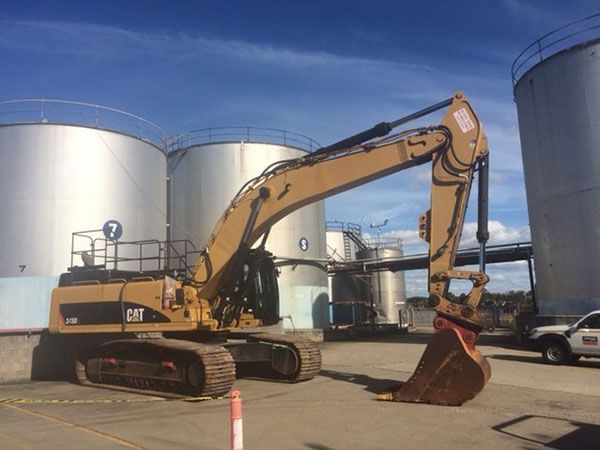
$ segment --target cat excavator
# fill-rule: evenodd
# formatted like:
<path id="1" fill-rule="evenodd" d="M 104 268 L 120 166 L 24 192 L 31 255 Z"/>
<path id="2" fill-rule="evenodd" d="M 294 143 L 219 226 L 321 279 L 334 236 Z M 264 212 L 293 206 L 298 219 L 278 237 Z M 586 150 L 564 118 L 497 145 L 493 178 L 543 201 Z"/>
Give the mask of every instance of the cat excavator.
<path id="1" fill-rule="evenodd" d="M 280 321 L 276 270 L 273 255 L 264 248 L 270 228 L 283 217 L 308 204 L 405 169 L 431 162 L 431 208 L 419 218 L 419 236 L 429 243 L 429 303 L 436 312 L 435 332 L 414 373 L 405 384 L 380 397 L 388 400 L 453 405 L 459 405 L 477 395 L 490 377 L 490 366 L 474 345 L 484 323 L 477 309 L 488 276 L 483 272 L 453 270 L 474 171 L 487 157 L 487 140 L 480 122 L 468 100 L 459 92 L 449 99 L 395 121 L 381 123 L 368 130 L 298 158 L 274 163 L 242 187 L 221 216 L 192 271 L 165 269 L 151 271 L 127 270 L 90 263 L 82 267 L 74 266 L 60 277 L 59 286 L 52 291 L 49 331 L 55 334 L 112 336 L 109 340 L 83 350 L 74 363 L 78 380 L 83 384 L 117 387 L 128 390 L 186 396 L 218 396 L 230 391 L 237 373 L 297 382 L 314 378 L 321 368 L 321 352 L 313 341 L 259 330 Z M 447 111 L 440 125 L 414 128 L 392 133 L 396 127 L 446 107 Z M 460 302 L 447 298 L 451 280 L 470 280 L 473 289 Z"/>

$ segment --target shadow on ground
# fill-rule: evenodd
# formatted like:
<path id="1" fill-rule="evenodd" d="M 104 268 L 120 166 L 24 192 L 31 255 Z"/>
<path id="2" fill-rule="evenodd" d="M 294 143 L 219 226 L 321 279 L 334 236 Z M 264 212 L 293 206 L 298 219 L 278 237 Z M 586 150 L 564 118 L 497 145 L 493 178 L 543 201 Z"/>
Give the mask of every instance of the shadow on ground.
<path id="1" fill-rule="evenodd" d="M 405 384 L 396 380 L 373 378 L 367 375 L 321 369 L 319 376 L 324 376 L 337 381 L 341 381 L 356 384 L 364 387 L 366 391 L 377 394 L 386 391 L 394 390 Z"/>
<path id="2" fill-rule="evenodd" d="M 591 449 L 597 449 L 600 441 L 600 425 L 579 422 L 567 419 L 546 416 L 530 415 L 524 415 L 515 419 L 497 425 L 491 428 L 498 432 L 521 440 L 527 442 L 544 446 L 548 448 L 560 450 L 567 450 L 576 449 L 580 450 Z"/>
<path id="3" fill-rule="evenodd" d="M 303 445 L 307 448 L 314 450 L 334 450 L 334 448 L 320 444 L 307 442 Z"/>
<path id="4" fill-rule="evenodd" d="M 32 366 L 30 378 L 33 380 L 60 381 L 76 381 L 75 366 L 75 360 L 78 354 L 87 349 L 106 341 L 120 339 L 134 338 L 136 336 L 131 333 L 113 333 L 99 334 L 93 333 L 86 335 L 51 334 L 46 331 L 40 335 L 39 344 L 34 347 L 32 355 Z"/>
<path id="5" fill-rule="evenodd" d="M 486 355 L 486 357 L 491 359 L 508 361 L 523 362 L 542 365 L 547 366 L 548 364 L 542 358 L 539 354 L 525 355 L 510 355 L 504 354 L 498 355 L 492 354 L 490 355 Z M 595 368 L 600 368 L 600 360 L 586 359 L 580 359 L 579 361 L 572 363 L 567 364 L 573 366 Z"/>
<path id="6" fill-rule="evenodd" d="M 368 330 L 353 334 L 348 332 L 342 333 L 337 333 L 336 330 L 328 330 L 325 339 L 326 342 L 335 341 L 370 342 L 381 343 L 401 343 L 428 344 L 432 337 L 434 331 L 421 332 L 421 331 L 406 333 L 394 332 L 369 334 Z M 521 345 L 518 342 L 515 336 L 503 334 L 487 334 L 480 335 L 477 341 L 477 345 L 488 346 L 493 346 L 510 349 L 521 349 Z"/>

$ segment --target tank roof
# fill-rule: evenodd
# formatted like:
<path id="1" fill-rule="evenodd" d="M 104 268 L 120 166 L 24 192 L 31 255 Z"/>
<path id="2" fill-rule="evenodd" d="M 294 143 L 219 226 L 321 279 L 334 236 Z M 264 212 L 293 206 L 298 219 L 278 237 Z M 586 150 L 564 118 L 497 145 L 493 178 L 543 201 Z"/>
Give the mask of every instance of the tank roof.
<path id="1" fill-rule="evenodd" d="M 88 103 L 66 100 L 54 99 L 34 98 L 32 99 L 20 99 L 0 101 L 0 125 L 33 124 L 57 124 L 89 127 L 113 131 L 133 136 L 151 143 L 163 150 L 166 140 L 166 134 L 159 126 L 139 116 L 114 108 Z"/>
<path id="2" fill-rule="evenodd" d="M 167 145 L 167 152 L 170 153 L 183 149 L 198 146 L 211 144 L 234 143 L 253 143 L 275 145 L 280 145 L 305 151 L 310 153 L 322 147 L 320 144 L 310 137 L 297 133 L 281 129 L 244 126 L 231 126 L 229 127 L 216 127 L 196 129 L 175 137 L 171 138 Z"/>
<path id="3" fill-rule="evenodd" d="M 511 67 L 511 75 L 514 88 L 522 76 L 534 67 L 551 57 L 574 48 L 586 47 L 600 41 L 600 12 L 567 24 L 555 29 L 544 35 L 526 47 L 514 60 Z"/>

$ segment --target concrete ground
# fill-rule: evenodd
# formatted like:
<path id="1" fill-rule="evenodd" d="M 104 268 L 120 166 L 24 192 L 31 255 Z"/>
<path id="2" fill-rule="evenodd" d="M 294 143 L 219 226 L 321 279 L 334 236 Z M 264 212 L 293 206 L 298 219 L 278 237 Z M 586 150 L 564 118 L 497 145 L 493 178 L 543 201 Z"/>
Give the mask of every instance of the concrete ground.
<path id="1" fill-rule="evenodd" d="M 322 346 L 324 360 L 322 374 L 311 381 L 295 385 L 239 379 L 235 386 L 241 391 L 244 403 L 244 441 L 246 449 L 383 449 L 387 448 L 422 449 L 482 448 L 489 449 L 535 449 L 539 448 L 572 449 L 600 448 L 600 360 L 583 360 L 576 366 L 549 366 L 542 363 L 539 355 L 502 346 L 496 338 L 483 337 L 479 348 L 489 359 L 493 372 L 491 381 L 479 396 L 461 407 L 448 407 L 375 401 L 375 393 L 409 377 L 428 340 L 428 335 L 415 333 L 349 341 L 325 342 Z M 79 386 L 66 382 L 28 382 L 22 384 L 0 385 L 0 398 L 26 398 L 32 400 L 61 400 L 98 401 L 94 403 L 0 403 L 0 449 L 39 448 L 83 449 L 90 448 L 182 448 L 229 449 L 229 407 L 227 399 L 193 403 L 160 399 Z"/>

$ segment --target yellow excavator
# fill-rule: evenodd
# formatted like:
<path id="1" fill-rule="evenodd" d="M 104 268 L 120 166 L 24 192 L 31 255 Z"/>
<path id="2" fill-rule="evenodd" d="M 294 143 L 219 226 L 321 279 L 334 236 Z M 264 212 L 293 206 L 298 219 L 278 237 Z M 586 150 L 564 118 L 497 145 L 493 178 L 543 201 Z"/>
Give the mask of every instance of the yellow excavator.
<path id="1" fill-rule="evenodd" d="M 431 208 L 419 218 L 419 235 L 430 244 L 429 282 L 430 306 L 436 310 L 435 333 L 413 375 L 405 384 L 383 397 L 391 400 L 451 405 L 459 405 L 479 393 L 490 376 L 490 366 L 474 345 L 484 323 L 476 309 L 488 277 L 482 272 L 456 271 L 453 267 L 475 169 L 487 156 L 487 139 L 472 106 L 460 92 L 451 98 L 393 122 L 383 122 L 368 130 L 299 158 L 275 163 L 244 185 L 224 212 L 192 271 L 163 268 L 153 271 L 125 270 L 92 263 L 64 272 L 52 294 L 49 330 L 53 333 L 73 335 L 73 339 L 84 334 L 119 336 L 81 352 L 74 364 L 81 384 L 118 386 L 125 389 L 181 395 L 208 396 L 222 395 L 231 389 L 237 373 L 296 382 L 314 378 L 321 368 L 321 354 L 317 345 L 309 340 L 278 334 L 256 332 L 257 328 L 273 325 L 280 320 L 276 267 L 264 244 L 272 225 L 298 208 L 384 176 L 432 161 Z M 440 125 L 414 128 L 392 133 L 394 128 L 443 108 L 448 109 Z M 459 303 L 447 299 L 450 282 L 457 279 L 474 283 L 470 293 Z"/>

